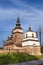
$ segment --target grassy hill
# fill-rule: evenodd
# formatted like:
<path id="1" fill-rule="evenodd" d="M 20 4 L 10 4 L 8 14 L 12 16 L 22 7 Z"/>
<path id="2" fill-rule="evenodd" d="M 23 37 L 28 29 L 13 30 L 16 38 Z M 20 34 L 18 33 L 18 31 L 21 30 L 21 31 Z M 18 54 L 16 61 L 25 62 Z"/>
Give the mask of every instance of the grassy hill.
<path id="1" fill-rule="evenodd" d="M 0 65 L 10 64 L 22 62 L 35 60 L 42 59 L 43 58 L 43 54 L 40 56 L 35 56 L 22 53 L 6 53 L 4 54 L 0 54 Z"/>

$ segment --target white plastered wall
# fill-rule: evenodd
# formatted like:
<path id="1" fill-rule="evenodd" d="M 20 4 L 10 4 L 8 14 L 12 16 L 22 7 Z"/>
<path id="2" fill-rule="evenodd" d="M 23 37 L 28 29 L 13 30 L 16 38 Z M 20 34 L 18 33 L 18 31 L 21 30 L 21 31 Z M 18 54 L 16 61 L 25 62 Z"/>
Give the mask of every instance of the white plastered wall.
<path id="1" fill-rule="evenodd" d="M 32 37 L 32 35 L 33 33 L 35 38 L 36 37 L 36 33 L 34 32 L 28 31 L 30 32 L 26 32 L 24 35 L 26 39 L 26 35 L 27 33 L 27 37 Z"/>
<path id="2" fill-rule="evenodd" d="M 26 46 L 30 45 L 35 46 L 40 46 L 40 42 L 36 41 L 24 41 L 23 43 L 22 41 L 22 46 Z"/>
<path id="3" fill-rule="evenodd" d="M 19 29 L 17 29 L 13 31 L 13 33 L 18 32 L 23 32 L 23 30 Z"/>

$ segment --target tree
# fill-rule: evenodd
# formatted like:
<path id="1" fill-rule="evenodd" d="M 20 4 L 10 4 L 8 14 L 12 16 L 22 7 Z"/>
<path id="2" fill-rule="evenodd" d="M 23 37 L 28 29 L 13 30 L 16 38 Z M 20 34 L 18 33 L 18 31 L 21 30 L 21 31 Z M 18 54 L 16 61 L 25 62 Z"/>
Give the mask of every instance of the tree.
<path id="1" fill-rule="evenodd" d="M 40 46 L 43 44 L 41 44 L 42 42 L 42 38 L 41 40 L 42 34 L 42 30 L 40 26 L 39 29 L 39 34 Z"/>
<path id="2" fill-rule="evenodd" d="M 5 44 L 5 40 L 3 40 L 2 42 L 3 46 Z"/>

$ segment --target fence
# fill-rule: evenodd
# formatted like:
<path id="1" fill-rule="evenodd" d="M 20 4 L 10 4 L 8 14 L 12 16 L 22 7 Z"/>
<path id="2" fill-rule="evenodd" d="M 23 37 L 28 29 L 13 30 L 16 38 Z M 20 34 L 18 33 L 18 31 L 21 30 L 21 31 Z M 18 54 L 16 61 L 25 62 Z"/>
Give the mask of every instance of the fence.
<path id="1" fill-rule="evenodd" d="M 11 53 L 9 52 L 20 53 L 18 52 L 22 53 L 25 53 L 27 51 L 24 49 L 0 49 L 0 53 Z"/>

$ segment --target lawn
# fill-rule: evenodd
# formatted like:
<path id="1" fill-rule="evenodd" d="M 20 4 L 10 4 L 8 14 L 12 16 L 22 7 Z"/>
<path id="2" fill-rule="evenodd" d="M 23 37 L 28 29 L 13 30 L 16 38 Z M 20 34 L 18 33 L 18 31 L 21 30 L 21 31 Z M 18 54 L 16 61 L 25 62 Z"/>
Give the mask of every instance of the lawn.
<path id="1" fill-rule="evenodd" d="M 42 59 L 43 58 L 43 54 L 40 56 L 35 56 L 22 53 L 6 53 L 4 54 L 0 54 L 0 65 L 10 64 L 22 62 L 35 60 Z"/>
<path id="2" fill-rule="evenodd" d="M 39 59 L 43 59 L 43 52 L 42 55 L 38 56 L 35 56 Z"/>

